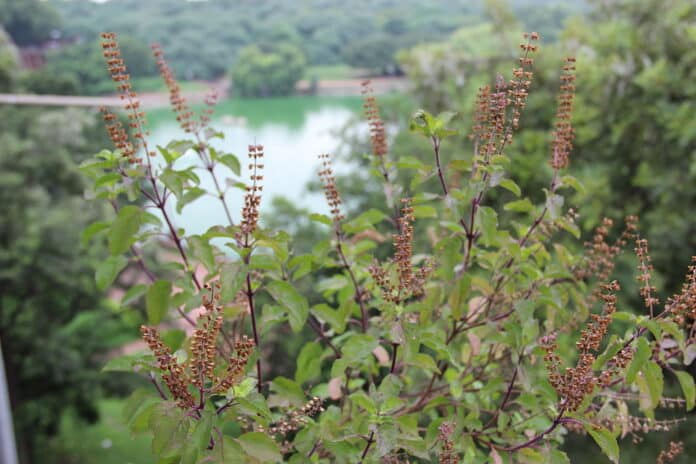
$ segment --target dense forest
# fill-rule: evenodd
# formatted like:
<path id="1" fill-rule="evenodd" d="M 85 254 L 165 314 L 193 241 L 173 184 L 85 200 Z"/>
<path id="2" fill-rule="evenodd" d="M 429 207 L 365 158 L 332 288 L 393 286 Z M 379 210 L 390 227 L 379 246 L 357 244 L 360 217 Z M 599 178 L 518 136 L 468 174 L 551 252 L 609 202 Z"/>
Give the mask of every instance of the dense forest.
<path id="1" fill-rule="evenodd" d="M 119 32 L 125 38 L 122 47 L 132 76 L 142 78 L 156 76 L 156 68 L 149 58 L 149 44 L 161 43 L 175 74 L 184 80 L 224 78 L 235 66 L 241 54 L 245 61 L 284 60 L 283 53 L 299 55 L 300 77 L 319 79 L 327 76 L 350 77 L 356 69 L 363 75 L 401 74 L 402 70 L 396 53 L 418 44 L 444 39 L 457 29 L 478 24 L 492 12 L 520 16 L 527 30 L 539 30 L 549 42 L 555 39 L 566 17 L 583 10 L 583 2 L 554 3 L 543 0 L 514 1 L 508 14 L 506 4 L 497 1 L 471 2 L 466 0 L 421 2 L 414 0 L 397 1 L 387 0 L 353 2 L 349 9 L 335 2 L 322 0 L 301 1 L 275 0 L 265 2 L 241 1 L 172 2 L 167 0 L 113 0 L 105 2 L 51 0 L 47 3 L 34 1 L 10 2 L 0 13 L 1 21 L 19 45 L 39 45 L 52 38 L 64 45 L 49 53 L 47 71 L 28 80 L 30 90 L 41 93 L 69 93 L 92 94 L 109 93 L 109 86 L 98 66 L 101 59 L 96 43 L 99 31 L 108 30 Z M 141 90 L 149 89 L 153 81 L 141 80 Z M 271 55 L 278 44 L 282 44 L 284 52 Z M 275 82 L 291 80 L 293 76 L 280 76 Z M 240 77 L 240 81 L 253 81 L 252 77 Z M 448 15 L 440 14 L 446 7 Z"/>

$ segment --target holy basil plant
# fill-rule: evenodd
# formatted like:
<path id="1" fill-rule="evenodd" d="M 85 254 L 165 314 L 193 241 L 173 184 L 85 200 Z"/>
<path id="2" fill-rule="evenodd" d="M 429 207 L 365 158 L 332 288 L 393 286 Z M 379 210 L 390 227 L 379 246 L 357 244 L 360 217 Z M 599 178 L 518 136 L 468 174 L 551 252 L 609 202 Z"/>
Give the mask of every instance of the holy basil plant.
<path id="1" fill-rule="evenodd" d="M 214 147 L 223 134 L 209 127 L 215 97 L 199 115 L 191 111 L 158 46 L 153 51 L 170 93 L 173 109 L 186 137 L 163 146 L 150 146 L 140 103 L 133 89 L 114 34 L 106 33 L 101 42 L 110 73 L 124 101 L 128 123 L 104 109 L 104 121 L 116 149 L 103 151 L 81 167 L 93 181 L 90 196 L 113 206 L 113 220 L 88 226 L 84 237 L 109 250 L 95 274 L 101 289 L 116 283 L 128 287 L 120 302 L 124 308 L 142 309 L 142 352 L 108 361 L 105 370 L 134 370 L 149 380 L 152 387 L 134 392 L 124 411 L 130 430 L 152 436 L 152 450 L 162 463 L 416 463 L 568 463 L 562 446 L 567 434 L 588 434 L 611 462 L 619 462 L 620 443 L 677 426 L 696 401 L 695 381 L 686 368 L 695 358 L 696 266 L 689 269 L 681 292 L 660 302 L 653 286 L 648 241 L 639 234 L 638 219 L 630 216 L 619 230 L 607 219 L 587 244 L 578 246 L 577 212 L 566 206 L 565 194 L 583 187 L 567 173 L 573 146 L 574 57 L 562 63 L 556 119 L 549 146 L 548 181 L 543 202 L 534 201 L 521 190 L 508 168 L 515 136 L 533 83 L 533 57 L 537 51 L 538 33 L 527 34 L 511 76 L 501 76 L 478 92 L 470 150 L 447 144 L 454 112 L 435 115 L 420 109 L 411 117 L 411 129 L 430 143 L 431 152 L 420 157 L 390 159 L 388 134 L 369 83 L 364 83 L 364 102 L 372 148 L 368 171 L 384 200 L 383 206 L 351 215 L 343 203 L 329 155 L 319 153 L 318 170 L 331 214 L 311 214 L 325 234 L 309 253 L 295 253 L 289 231 L 267 229 L 260 219 L 263 194 L 264 147 L 249 144 L 247 170 L 236 156 Z M 643 308 L 621 307 L 621 284 L 612 277 L 616 255 L 635 245 Z M 173 211 L 181 212 L 205 194 L 220 199 L 219 224 L 200 234 L 190 234 L 175 224 Z M 666 463 L 682 451 L 680 443 L 673 443 L 659 456 Z M 244 201 L 240 213 L 231 210 L 227 200 L 237 190 Z M 204 189 L 204 176 L 214 188 Z"/>

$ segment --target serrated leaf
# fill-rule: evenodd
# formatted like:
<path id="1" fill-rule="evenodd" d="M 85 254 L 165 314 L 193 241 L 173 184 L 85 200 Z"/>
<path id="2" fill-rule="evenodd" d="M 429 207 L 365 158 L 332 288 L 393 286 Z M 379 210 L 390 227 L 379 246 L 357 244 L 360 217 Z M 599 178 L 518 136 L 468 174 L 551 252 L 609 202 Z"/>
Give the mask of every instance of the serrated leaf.
<path id="1" fill-rule="evenodd" d="M 273 281 L 265 287 L 274 299 L 278 303 L 288 310 L 288 318 L 293 332 L 299 332 L 303 327 L 309 313 L 309 306 L 305 297 L 300 294 L 294 287 L 287 282 L 283 281 Z"/>
<path id="2" fill-rule="evenodd" d="M 613 463 L 618 464 L 619 462 L 620 450 L 616 438 L 607 430 L 603 428 L 595 428 L 591 425 L 586 425 L 585 429 L 599 446 L 603 452 Z"/>
<path id="3" fill-rule="evenodd" d="M 250 432 L 242 435 L 236 439 L 246 454 L 258 460 L 263 463 L 274 463 L 281 460 L 281 455 L 277 444 L 265 434 L 260 432 Z"/>
<path id="4" fill-rule="evenodd" d="M 170 281 L 158 280 L 149 287 L 146 293 L 146 311 L 149 323 L 153 325 L 156 325 L 160 323 L 166 314 L 169 307 L 172 285 Z"/>
<path id="5" fill-rule="evenodd" d="M 98 289 L 104 290 L 112 284 L 123 268 L 127 265 L 128 261 L 125 257 L 120 255 L 116 256 L 111 256 L 97 264 L 95 275 L 95 279 Z"/>
<path id="6" fill-rule="evenodd" d="M 673 371 L 677 378 L 680 384 L 686 403 L 686 410 L 689 411 L 694 408 L 695 403 L 696 399 L 696 388 L 693 377 L 690 373 L 683 371 Z"/>

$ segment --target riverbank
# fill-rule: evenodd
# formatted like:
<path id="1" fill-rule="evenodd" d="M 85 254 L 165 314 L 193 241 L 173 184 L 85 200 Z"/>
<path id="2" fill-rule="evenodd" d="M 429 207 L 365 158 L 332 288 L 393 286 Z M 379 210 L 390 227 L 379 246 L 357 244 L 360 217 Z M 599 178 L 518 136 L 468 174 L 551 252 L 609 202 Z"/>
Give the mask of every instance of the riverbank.
<path id="1" fill-rule="evenodd" d="M 60 95 L 14 94 L 0 94 L 0 104 L 68 107 L 69 106 L 98 107 L 102 106 L 113 107 L 120 107 L 124 105 L 123 101 L 117 96 L 82 96 Z M 335 96 L 360 96 L 364 79 L 336 79 L 312 82 L 307 80 L 302 80 L 297 83 L 296 89 L 297 95 Z M 221 98 L 228 98 L 231 93 L 231 84 L 227 78 L 213 82 L 200 82 L 207 90 L 184 91 L 183 93 L 189 103 L 196 104 L 203 103 L 211 91 L 215 91 Z M 379 77 L 370 79 L 375 95 L 406 91 L 410 85 L 406 77 Z M 169 105 L 169 94 L 165 92 L 140 92 L 139 97 L 143 108 L 161 108 Z"/>

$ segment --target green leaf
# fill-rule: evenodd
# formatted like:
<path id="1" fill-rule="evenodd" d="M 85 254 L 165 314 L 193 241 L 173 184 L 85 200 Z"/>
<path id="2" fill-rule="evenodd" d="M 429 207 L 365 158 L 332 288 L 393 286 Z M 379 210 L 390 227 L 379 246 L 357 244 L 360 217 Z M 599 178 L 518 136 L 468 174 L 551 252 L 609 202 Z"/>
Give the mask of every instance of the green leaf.
<path id="1" fill-rule="evenodd" d="M 673 371 L 677 378 L 679 382 L 684 395 L 686 402 L 686 410 L 689 411 L 694 408 L 695 403 L 696 399 L 696 388 L 694 382 L 693 376 L 689 373 L 685 371 Z"/>
<path id="2" fill-rule="evenodd" d="M 194 235 L 187 238 L 187 242 L 191 249 L 191 254 L 202 263 L 211 274 L 215 274 L 217 266 L 213 249 L 208 240 L 198 235 Z"/>
<path id="3" fill-rule="evenodd" d="M 607 430 L 603 428 L 595 428 L 591 425 L 586 425 L 585 428 L 599 446 L 605 455 L 614 463 L 618 464 L 620 452 L 616 438 Z"/>
<path id="4" fill-rule="evenodd" d="M 127 372 L 132 372 L 139 368 L 144 367 L 148 368 L 153 364 L 155 360 L 154 356 L 150 354 L 139 353 L 137 354 L 131 354 L 119 356 L 109 359 L 102 369 L 102 372 L 116 371 Z"/>
<path id="5" fill-rule="evenodd" d="M 240 162 L 236 156 L 232 154 L 224 154 L 218 158 L 218 161 L 230 169 L 236 176 L 240 176 L 241 168 Z"/>
<path id="6" fill-rule="evenodd" d="M 417 367 L 430 372 L 439 372 L 437 365 L 431 356 L 424 353 L 417 353 L 412 356 L 406 360 L 407 364 Z"/>
<path id="7" fill-rule="evenodd" d="M 186 153 L 190 149 L 194 147 L 194 142 L 190 140 L 172 140 L 167 144 L 166 148 L 167 150 L 176 152 L 180 156 Z"/>
<path id="8" fill-rule="evenodd" d="M 327 225 L 331 226 L 333 222 L 331 218 L 323 214 L 314 213 L 309 215 L 309 219 L 315 222 L 318 222 Z"/>
<path id="9" fill-rule="evenodd" d="M 198 450 L 204 450 L 209 445 L 212 431 L 214 414 L 213 411 L 201 411 L 201 417 L 196 424 L 192 434 L 191 441 Z"/>
<path id="10" fill-rule="evenodd" d="M 516 197 L 520 197 L 521 193 L 521 189 L 520 188 L 513 180 L 509 179 L 504 179 L 500 181 L 499 185 L 504 188 L 513 193 Z"/>
<path id="11" fill-rule="evenodd" d="M 414 216 L 418 219 L 431 218 L 437 218 L 437 210 L 433 206 L 425 205 L 417 205 L 413 207 L 413 212 Z"/>
<path id="12" fill-rule="evenodd" d="M 631 362 L 626 372 L 626 382 L 629 384 L 633 383 L 637 374 L 643 367 L 645 363 L 650 358 L 651 350 L 648 341 L 643 337 L 639 337 L 638 340 L 635 353 Z"/>
<path id="13" fill-rule="evenodd" d="M 280 461 L 282 458 L 277 444 L 265 434 L 260 432 L 250 432 L 242 435 L 236 439 L 246 454 L 264 463 L 272 463 Z"/>
<path id="14" fill-rule="evenodd" d="M 124 295 L 121 300 L 121 305 L 123 306 L 128 305 L 133 302 L 140 298 L 145 293 L 147 289 L 147 285 L 143 284 L 138 284 L 131 287 Z"/>
<path id="15" fill-rule="evenodd" d="M 303 327 L 309 312 L 309 306 L 306 299 L 291 285 L 287 282 L 283 281 L 273 281 L 265 287 L 274 299 L 278 303 L 288 310 L 289 321 L 293 332 L 299 332 Z"/>
<path id="16" fill-rule="evenodd" d="M 147 430 L 150 417 L 155 407 L 161 402 L 160 398 L 153 395 L 149 390 L 139 389 L 134 392 L 126 401 L 122 410 L 123 419 L 126 423 L 132 432 L 141 432 Z"/>
<path id="17" fill-rule="evenodd" d="M 98 221 L 91 224 L 86 228 L 82 231 L 81 238 L 81 243 L 84 247 L 94 236 L 103 231 L 109 229 L 110 223 L 102 221 Z"/>
<path id="18" fill-rule="evenodd" d="M 180 214 L 185 206 L 190 203 L 196 200 L 207 193 L 206 190 L 199 187 L 192 187 L 187 189 L 177 200 L 176 205 L 176 211 Z"/>
<path id="19" fill-rule="evenodd" d="M 300 385 L 296 382 L 285 377 L 279 376 L 274 379 L 271 383 L 271 390 L 275 392 L 277 395 L 288 403 L 297 405 L 306 403 L 306 396 Z"/>
<path id="20" fill-rule="evenodd" d="M 110 286 L 119 274 L 123 268 L 127 265 L 128 261 L 125 257 L 119 255 L 117 256 L 112 256 L 98 263 L 95 274 L 95 279 L 97 286 L 100 290 L 104 290 Z"/>
<path id="21" fill-rule="evenodd" d="M 663 391 L 664 382 L 662 370 L 658 364 L 654 361 L 648 361 L 645 365 L 642 371 L 645 377 L 649 390 L 652 402 L 653 408 L 658 405 Z"/>
<path id="22" fill-rule="evenodd" d="M 154 455 L 162 457 L 170 457 L 180 454 L 188 434 L 189 424 L 189 419 L 185 416 L 185 412 L 179 409 L 175 402 L 167 401 L 159 404 L 155 407 L 150 418 L 150 427 L 153 433 L 152 448 Z"/>
<path id="23" fill-rule="evenodd" d="M 514 201 L 506 203 L 503 207 L 505 211 L 509 211 L 525 213 L 533 210 L 534 206 L 528 198 L 523 199 Z"/>
<path id="24" fill-rule="evenodd" d="M 185 331 L 177 329 L 170 330 L 164 331 L 161 334 L 162 342 L 169 347 L 172 352 L 178 350 L 182 345 L 186 338 L 186 334 Z"/>
<path id="25" fill-rule="evenodd" d="M 341 349 L 343 355 L 347 362 L 361 362 L 370 356 L 373 350 L 377 347 L 378 343 L 376 339 L 370 335 L 360 334 L 353 334 L 348 340 Z"/>
<path id="26" fill-rule="evenodd" d="M 146 311 L 149 323 L 155 325 L 160 323 L 168 310 L 170 301 L 172 285 L 170 281 L 158 280 L 149 287 L 146 293 Z"/>
<path id="27" fill-rule="evenodd" d="M 315 342 L 310 342 L 304 345 L 297 358 L 297 366 L 295 376 L 295 380 L 300 384 L 318 377 L 321 373 L 321 357 L 323 350 L 319 344 Z"/>
<path id="28" fill-rule="evenodd" d="M 480 207 L 478 215 L 480 225 L 482 233 L 482 240 L 485 245 L 490 245 L 496 234 L 498 221 L 497 220 L 497 214 L 495 210 L 489 207 Z"/>
<path id="29" fill-rule="evenodd" d="M 579 180 L 574 177 L 569 175 L 566 175 L 561 178 L 561 182 L 560 182 L 562 186 L 567 186 L 573 188 L 578 194 L 583 195 L 585 194 L 585 188 Z"/>
<path id="30" fill-rule="evenodd" d="M 108 244 L 111 255 L 119 255 L 125 253 L 136 240 L 136 236 L 142 224 L 142 211 L 136 206 L 129 205 L 123 207 L 119 212 L 117 217 L 112 224 L 108 236 Z"/>

